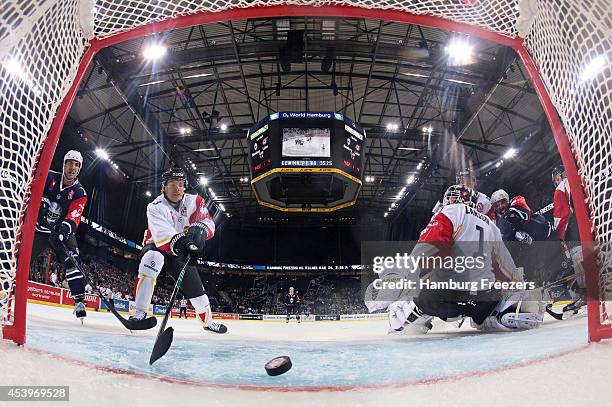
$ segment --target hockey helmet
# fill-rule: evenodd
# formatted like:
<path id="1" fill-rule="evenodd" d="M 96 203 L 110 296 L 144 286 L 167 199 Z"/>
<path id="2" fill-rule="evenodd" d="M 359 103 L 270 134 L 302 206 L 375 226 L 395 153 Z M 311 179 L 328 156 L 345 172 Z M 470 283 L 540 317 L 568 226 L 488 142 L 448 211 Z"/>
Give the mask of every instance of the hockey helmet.
<path id="1" fill-rule="evenodd" d="M 187 176 L 185 172 L 182 168 L 178 167 L 171 167 L 165 171 L 162 175 L 162 188 L 166 185 L 168 181 L 173 180 L 180 180 L 184 181 L 184 186 L 186 190 L 188 183 Z"/>
<path id="2" fill-rule="evenodd" d="M 78 162 L 82 167 L 83 160 L 82 156 L 80 152 L 75 150 L 69 150 L 65 155 L 63 160 L 63 164 L 65 164 L 67 160 L 72 160 Z"/>
<path id="3" fill-rule="evenodd" d="M 556 181 L 557 176 L 558 177 L 565 178 L 566 176 L 565 170 L 563 166 L 558 166 L 553 168 L 552 173 L 552 181 L 555 186 L 556 186 L 560 183 Z"/>
<path id="4" fill-rule="evenodd" d="M 496 191 L 491 195 L 491 204 L 494 204 L 500 201 L 505 200 L 509 202 L 510 201 L 508 193 L 504 190 L 500 189 Z"/>
<path id="5" fill-rule="evenodd" d="M 444 195 L 443 200 L 443 206 L 452 204 L 461 203 L 465 204 L 471 207 L 476 207 L 476 195 L 472 189 L 464 185 L 451 185 L 447 190 Z"/>

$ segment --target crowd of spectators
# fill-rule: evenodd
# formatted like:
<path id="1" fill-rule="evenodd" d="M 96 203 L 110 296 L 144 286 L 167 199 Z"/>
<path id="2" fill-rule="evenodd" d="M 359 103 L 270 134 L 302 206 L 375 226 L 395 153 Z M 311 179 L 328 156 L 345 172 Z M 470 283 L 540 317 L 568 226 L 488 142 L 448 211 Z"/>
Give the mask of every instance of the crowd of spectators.
<path id="1" fill-rule="evenodd" d="M 324 314 L 328 315 L 366 313 L 358 279 L 352 278 L 328 277 L 319 276 L 315 278 L 265 277 L 240 277 L 227 275 L 221 276 L 217 275 L 210 280 L 204 279 L 206 288 L 214 311 L 236 313 L 271 314 L 285 314 L 285 308 L 283 300 L 290 286 L 294 287 L 301 298 L 300 312 L 304 314 Z M 118 267 L 110 262 L 86 255 L 82 255 L 84 269 L 105 296 L 117 299 L 133 300 L 134 287 L 137 279 L 137 267 L 136 263 L 126 269 Z M 51 251 L 45 251 L 31 263 L 31 280 L 59 287 L 68 288 L 63 267 L 55 258 Z M 175 279 L 163 272 L 159 277 L 152 300 L 153 304 L 167 305 L 174 286 Z M 91 293 L 93 288 L 87 285 L 86 290 Z M 203 276 L 210 275 L 206 271 Z"/>

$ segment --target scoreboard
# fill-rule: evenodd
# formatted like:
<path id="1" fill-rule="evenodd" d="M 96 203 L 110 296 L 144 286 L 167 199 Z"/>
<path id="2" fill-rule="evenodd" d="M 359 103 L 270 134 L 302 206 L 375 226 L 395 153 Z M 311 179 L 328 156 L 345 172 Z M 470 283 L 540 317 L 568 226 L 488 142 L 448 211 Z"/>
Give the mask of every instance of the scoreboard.
<path id="1" fill-rule="evenodd" d="M 357 178 L 361 178 L 363 162 L 363 148 L 366 137 L 363 129 L 351 120 L 343 115 L 331 112 L 279 112 L 268 116 L 250 128 L 248 135 L 250 148 L 252 174 L 254 179 L 271 167 L 308 167 L 335 168 Z"/>
<path id="2" fill-rule="evenodd" d="M 307 205 L 331 210 L 346 203 L 344 198 L 349 198 L 353 203 L 360 188 L 364 162 L 364 148 L 366 137 L 365 131 L 356 123 L 342 114 L 331 112 L 277 112 L 266 117 L 251 127 L 247 135 L 249 151 L 251 178 L 258 199 L 263 205 L 270 194 L 270 206 L 282 210 L 292 205 L 288 202 L 294 200 L 293 206 Z M 309 201 L 306 191 L 300 191 L 286 197 L 285 202 L 279 197 L 274 198 L 275 193 L 266 190 L 275 190 L 294 181 L 287 174 L 293 174 L 293 178 L 300 173 L 308 173 L 308 180 L 318 176 L 333 176 L 338 182 L 330 180 L 331 184 L 341 189 L 347 189 L 339 183 L 348 180 L 353 184 L 357 184 L 358 188 L 348 188 L 350 196 L 338 199 L 337 192 L 323 204 L 324 199 L 320 196 L 311 198 L 313 202 Z M 281 181 L 270 182 L 269 177 L 274 174 L 284 177 Z M 262 180 L 267 180 L 268 185 L 255 185 Z"/>

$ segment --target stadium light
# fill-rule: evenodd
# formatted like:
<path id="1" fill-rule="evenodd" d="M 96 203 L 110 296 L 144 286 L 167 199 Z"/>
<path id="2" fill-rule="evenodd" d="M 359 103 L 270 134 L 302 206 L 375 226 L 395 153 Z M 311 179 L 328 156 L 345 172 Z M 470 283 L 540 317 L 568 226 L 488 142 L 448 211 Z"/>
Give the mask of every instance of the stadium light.
<path id="1" fill-rule="evenodd" d="M 196 74 L 188 76 L 186 76 L 182 79 L 190 79 L 202 77 L 210 76 L 213 74 L 209 73 L 203 73 L 199 74 Z"/>
<path id="2" fill-rule="evenodd" d="M 143 87 L 158 84 L 166 82 L 165 80 L 157 80 L 152 82 L 144 83 L 137 86 L 139 87 Z"/>
<path id="3" fill-rule="evenodd" d="M 409 176 L 407 180 L 407 184 L 413 184 L 415 180 L 415 176 L 414 175 L 410 175 L 412 176 Z"/>
<path id="4" fill-rule="evenodd" d="M 143 52 L 143 56 L 145 59 L 153 61 L 153 60 L 157 60 L 163 57 L 167 52 L 167 51 L 166 47 L 162 44 L 151 44 L 145 48 Z"/>
<path id="5" fill-rule="evenodd" d="M 190 134 L 191 132 L 191 128 L 189 127 L 180 127 L 179 130 L 180 134 L 184 135 L 186 134 Z"/>
<path id="6" fill-rule="evenodd" d="M 109 154 L 103 149 L 99 148 L 97 149 L 96 150 L 96 155 L 100 158 L 104 160 L 108 160 L 110 159 Z"/>
<path id="7" fill-rule="evenodd" d="M 226 210 L 223 204 L 219 204 L 218 206 L 221 211 L 223 212 L 227 211 Z"/>
<path id="8" fill-rule="evenodd" d="M 421 170 L 423 165 L 423 163 L 421 162 L 417 165 L 416 169 L 419 170 Z"/>
<path id="9" fill-rule="evenodd" d="M 473 52 L 473 47 L 467 42 L 463 40 L 459 39 L 454 39 L 449 42 L 449 44 L 445 47 L 445 51 L 449 56 L 451 64 L 456 65 L 463 65 L 469 62 L 472 56 Z"/>
<path id="10" fill-rule="evenodd" d="M 147 197 L 151 197 L 152 195 L 151 191 L 148 191 L 148 189 L 145 193 L 145 194 Z"/>
<path id="11" fill-rule="evenodd" d="M 399 129 L 399 125 L 395 123 L 388 123 L 386 126 L 387 131 L 397 131 Z"/>
<path id="12" fill-rule="evenodd" d="M 384 215 L 384 217 L 387 217 L 388 216 L 388 212 L 385 212 Z"/>
<path id="13" fill-rule="evenodd" d="M 228 128 L 227 124 L 224 123 L 220 125 L 220 130 L 224 132 L 225 132 Z"/>
<path id="14" fill-rule="evenodd" d="M 425 133 L 431 134 L 433 132 L 433 128 L 430 126 L 423 126 L 422 130 L 424 134 Z"/>
<path id="15" fill-rule="evenodd" d="M 606 64 L 606 58 L 603 54 L 593 59 L 586 67 L 583 72 L 581 76 L 581 82 L 585 82 L 592 79 L 603 70 Z"/>
<path id="16" fill-rule="evenodd" d="M 200 185 L 204 186 L 208 184 L 208 181 L 206 177 L 205 176 L 201 176 L 199 179 L 199 181 Z"/>
<path id="17" fill-rule="evenodd" d="M 508 159 L 513 158 L 516 154 L 517 153 L 516 149 L 512 148 L 510 148 L 504 153 L 503 157 L 504 159 Z"/>

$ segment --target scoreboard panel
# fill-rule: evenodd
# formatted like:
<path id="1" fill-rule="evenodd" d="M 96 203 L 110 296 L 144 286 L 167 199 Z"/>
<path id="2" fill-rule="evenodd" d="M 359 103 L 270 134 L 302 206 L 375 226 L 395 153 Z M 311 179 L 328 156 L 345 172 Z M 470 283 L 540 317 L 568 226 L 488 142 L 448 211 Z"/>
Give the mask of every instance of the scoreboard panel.
<path id="1" fill-rule="evenodd" d="M 253 188 L 260 204 L 284 211 L 331 211 L 354 204 L 362 184 L 361 180 L 364 162 L 364 148 L 366 137 L 364 130 L 350 119 L 340 114 L 332 112 L 278 112 L 268 116 L 251 127 L 247 135 L 249 149 L 250 169 Z"/>

